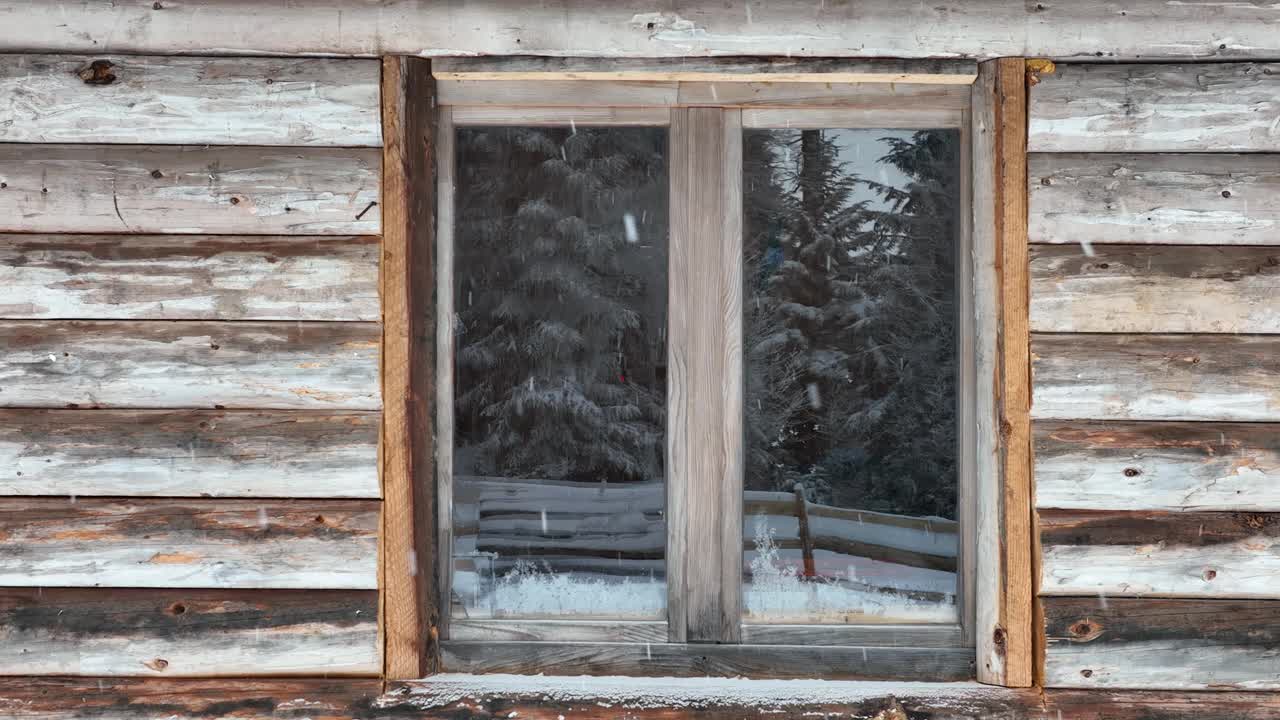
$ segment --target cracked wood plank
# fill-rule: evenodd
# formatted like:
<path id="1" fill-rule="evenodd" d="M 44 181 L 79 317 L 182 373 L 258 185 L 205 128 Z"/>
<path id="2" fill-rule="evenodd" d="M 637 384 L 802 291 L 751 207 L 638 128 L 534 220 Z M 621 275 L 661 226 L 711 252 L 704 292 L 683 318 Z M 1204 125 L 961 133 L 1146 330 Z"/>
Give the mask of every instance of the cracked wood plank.
<path id="1" fill-rule="evenodd" d="M 0 235 L 0 266 L 7 278 L 0 286 L 0 317 L 19 319 L 312 320 L 379 321 L 378 238 L 371 236 L 251 237 L 237 236 L 23 235 Z"/>
<path id="2" fill-rule="evenodd" d="M 67 587 L 348 589 L 371 590 L 377 587 L 377 541 L 379 502 L 366 500 L 217 500 L 6 498 L 0 502 L 0 587 Z"/>
<path id="3" fill-rule="evenodd" d="M 7 350 L 0 358 L 0 406 L 28 407 L 340 409 L 379 410 L 379 327 L 371 323 L 55 321 L 0 321 L 0 346 Z"/>
<path id="4" fill-rule="evenodd" d="M 1091 255 L 1072 245 L 1032 245 L 1030 255 L 1031 299 L 1030 303 L 1031 329 L 1038 332 L 1151 333 L 1280 333 L 1280 313 L 1273 301 L 1280 296 L 1280 247 L 1193 247 L 1109 245 L 1093 246 Z"/>
<path id="5" fill-rule="evenodd" d="M 0 70 L 0 114 L 0 142 L 306 146 L 379 146 L 380 142 L 378 61 L 307 58 L 210 58 L 97 55 L 32 55 L 8 56 Z"/>
<path id="6" fill-rule="evenodd" d="M 1139 595 L 1197 598 L 1275 598 L 1276 578 L 1280 570 L 1280 514 L 1256 512 L 1181 512 L 1086 510 L 1040 510 L 1039 515 L 1042 552 L 1040 595 L 1134 596 Z"/>
<path id="7" fill-rule="evenodd" d="M 1280 245 L 1280 169 L 1273 156 L 1242 154 L 1126 154 L 1032 153 L 1029 157 L 1029 239 L 1036 243 L 1084 245 L 1110 243 L 1176 245 Z"/>
<path id="8" fill-rule="evenodd" d="M 279 411 L 220 411 L 206 410 L 150 411 L 2 409 L 0 415 L 0 495 L 200 497 L 379 498 L 378 461 L 379 414 L 372 412 Z"/>
<path id="9" fill-rule="evenodd" d="M 1275 651 L 1280 642 L 1280 600 L 1192 600 L 1087 597 L 1083 598 L 1044 598 L 1047 643 L 1045 681 L 1048 686 L 1098 689 L 1131 687 L 1174 690 L 1280 690 L 1280 658 Z M 1137 717 L 1182 717 L 1160 713 Z M 1109 713 L 1108 718 L 1130 717 Z M 1214 717 L 1196 714 L 1189 717 Z"/>
<path id="10" fill-rule="evenodd" d="M 1147 64 L 1063 64 L 1031 89 L 1029 111 L 1029 149 L 1033 152 L 1150 152 L 1213 151 L 1272 152 L 1280 150 L 1280 63 L 1227 63 L 1194 65 Z"/>
<path id="11" fill-rule="evenodd" d="M 0 673 L 24 675 L 150 676 L 173 677 L 283 675 L 377 675 L 381 667 L 381 651 L 378 634 L 376 591 L 258 590 L 251 591 L 143 589 L 7 589 L 0 590 Z"/>
<path id="12" fill-rule="evenodd" d="M 379 194 L 381 152 L 375 148 L 299 148 L 93 145 L 48 145 L 0 144 L 0 231 L 35 233 L 235 234 L 316 235 L 377 234 L 380 230 Z"/>
<path id="13" fill-rule="evenodd" d="M 1280 426 L 1254 423 L 1090 422 L 1041 421 L 1034 424 L 1036 496 L 1037 507 L 1084 510 L 1101 507 L 1118 510 L 1182 510 L 1280 512 Z"/>
<path id="14" fill-rule="evenodd" d="M 1250 421 L 1280 421 L 1280 338 L 1263 335 L 1204 335 L 1058 334 L 1032 334 L 1033 392 L 1032 416 L 1039 419 Z"/>

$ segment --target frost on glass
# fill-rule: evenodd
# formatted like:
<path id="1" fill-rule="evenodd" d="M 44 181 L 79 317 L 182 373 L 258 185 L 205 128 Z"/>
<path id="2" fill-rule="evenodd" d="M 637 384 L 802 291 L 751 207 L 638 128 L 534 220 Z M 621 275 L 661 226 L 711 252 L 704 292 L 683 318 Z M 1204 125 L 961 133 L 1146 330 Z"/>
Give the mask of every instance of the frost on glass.
<path id="1" fill-rule="evenodd" d="M 953 623 L 957 621 L 957 316 L 955 271 L 959 236 L 959 133 L 953 130 L 785 130 L 751 130 L 744 133 L 746 438 L 747 450 L 744 508 L 744 605 L 747 622 L 864 623 Z"/>
<path id="2" fill-rule="evenodd" d="M 487 127 L 457 129 L 455 267 L 454 570 L 450 612 L 456 617 L 661 617 L 665 607 L 664 439 L 667 209 L 666 131 L 658 128 L 553 128 Z"/>

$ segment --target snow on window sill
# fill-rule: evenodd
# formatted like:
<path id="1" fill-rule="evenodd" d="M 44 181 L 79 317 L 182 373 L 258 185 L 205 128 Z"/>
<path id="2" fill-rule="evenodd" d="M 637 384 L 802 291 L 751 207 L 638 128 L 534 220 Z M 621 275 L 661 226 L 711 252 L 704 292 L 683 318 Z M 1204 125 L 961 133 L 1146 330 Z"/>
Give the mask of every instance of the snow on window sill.
<path id="1" fill-rule="evenodd" d="M 483 705 L 489 700 L 501 699 L 511 701 L 522 698 L 543 705 L 565 705 L 583 703 L 599 707 L 646 708 L 702 708 L 719 706 L 784 707 L 846 705 L 891 698 L 909 703 L 914 699 L 942 701 L 959 709 L 967 705 L 981 706 L 1010 697 L 1018 692 L 971 682 L 833 681 L 817 679 L 787 680 L 709 677 L 537 676 L 494 674 L 438 674 L 422 680 L 399 683 L 378 702 L 384 707 L 409 705 L 419 709 L 438 708 L 453 705 Z"/>

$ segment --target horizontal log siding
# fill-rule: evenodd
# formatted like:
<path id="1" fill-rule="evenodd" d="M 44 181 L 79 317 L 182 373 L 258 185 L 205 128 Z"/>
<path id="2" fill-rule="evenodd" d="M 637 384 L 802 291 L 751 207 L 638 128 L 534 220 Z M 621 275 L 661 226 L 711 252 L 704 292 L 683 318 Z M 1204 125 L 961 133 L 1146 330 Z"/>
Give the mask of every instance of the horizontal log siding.
<path id="1" fill-rule="evenodd" d="M 234 500 L 5 498 L 0 501 L 0 586 L 14 587 L 376 589 L 376 556 L 379 504 L 375 501 L 313 500 Z"/>
<path id="2" fill-rule="evenodd" d="M 320 235 L 377 234 L 379 230 L 380 151 L 375 148 L 289 148 L 186 146 L 52 145 L 0 144 L 0 231 L 35 233 L 94 233 L 273 234 Z"/>
<path id="3" fill-rule="evenodd" d="M 1204 65 L 1068 65 L 1043 78 L 1030 91 L 1029 219 L 1036 497 L 1041 553 L 1039 588 L 1044 610 L 1044 680 L 1047 687 L 1279 690 L 1276 631 L 1280 608 L 1280 492 L 1280 207 L 1280 66 L 1259 64 Z M 1152 707 L 1163 717 L 1251 717 L 1240 700 L 1206 705 L 1177 696 L 1155 696 Z M 1046 709 L 1090 717 L 1146 717 L 1082 695 L 1049 695 Z"/>
<path id="4" fill-rule="evenodd" d="M 85 235 L 0 235 L 0 269 L 6 276 L 0 287 L 0 317 L 14 319 L 164 319 L 377 321 L 380 317 L 378 298 L 378 238 L 370 236 L 307 237 Z"/>
<path id="5" fill-rule="evenodd" d="M 258 672 L 282 675 L 377 675 L 381 666 L 377 621 L 377 593 L 373 591 L 333 591 L 119 590 L 41 589 L 0 589 L 0 675 L 189 676 L 240 676 L 250 667 Z"/>
<path id="6" fill-rule="evenodd" d="M 0 321 L 0 382 L 0 407 L 210 408 L 378 409 L 378 326 L 370 323 L 43 321 Z"/>
<path id="7" fill-rule="evenodd" d="M 1280 425 L 1257 423 L 1044 421 L 1036 423 L 1034 448 L 1037 504 L 1042 508 L 1075 509 L 1253 511 L 1280 512 Z"/>
<path id="8" fill-rule="evenodd" d="M 1045 332 L 1204 333 L 1280 333 L 1280 247 L 1196 247 L 1097 245 L 1088 256 L 1079 247 L 1066 245 L 1050 246 L 1038 245 L 1032 247 L 1030 268 L 1032 331 Z"/>
<path id="9" fill-rule="evenodd" d="M 1109 243 L 1175 245 L 1280 245 L 1280 164 L 1273 154 L 1128 154 L 1032 153 L 1029 157 L 1029 198 L 1032 210 L 1029 220 L 1029 238 L 1032 243 L 1081 245 Z"/>
<path id="10" fill-rule="evenodd" d="M 1050 598 L 1045 601 L 1046 634 L 1050 650 L 1045 681 L 1053 686 L 1088 688 L 1122 687 L 1140 682 L 1144 687 L 1175 690 L 1280 690 L 1280 600 L 1186 600 L 1147 598 L 1093 598 Z"/>
<path id="11" fill-rule="evenodd" d="M 84 410 L 0 409 L 0 495 L 206 497 L 379 498 L 377 459 L 379 416 L 377 412 L 161 410 Z"/>
<path id="12" fill-rule="evenodd" d="M 59 55 L 18 55 L 0 64 L 0 117 L 0 142 L 49 143 L 100 143 L 297 146 L 377 146 L 381 144 L 378 105 L 379 63 L 375 60 L 346 60 L 295 58 L 187 58 L 116 55 L 71 56 Z M 201 24 L 216 24 L 220 20 L 211 16 Z"/>
<path id="13" fill-rule="evenodd" d="M 378 675 L 383 663 L 378 617 L 380 256 L 381 124 L 377 60 L 27 55 L 0 64 L 0 394 L 0 674 L 131 676 Z M 252 682 L 238 680 L 225 700 L 193 683 L 185 697 L 131 685 L 142 693 L 101 713 L 117 717 L 258 712 L 270 701 L 314 717 L 349 714 L 353 695 L 327 706 L 328 690 L 281 684 L 276 699 L 257 698 Z"/>
<path id="14" fill-rule="evenodd" d="M 1200 152 L 1211 151 L 1280 152 L 1280 136 L 1273 122 L 1280 116 L 1280 63 L 1232 63 L 1196 65 L 1141 64 L 1070 64 L 1059 67 L 1055 74 L 1044 77 L 1031 93 L 1028 149 L 1032 152 Z"/>

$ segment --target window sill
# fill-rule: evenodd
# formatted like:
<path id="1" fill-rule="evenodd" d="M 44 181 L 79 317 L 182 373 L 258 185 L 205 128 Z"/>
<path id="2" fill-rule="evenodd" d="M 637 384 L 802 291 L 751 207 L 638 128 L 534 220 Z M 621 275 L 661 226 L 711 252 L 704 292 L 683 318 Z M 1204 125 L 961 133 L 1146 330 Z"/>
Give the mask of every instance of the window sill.
<path id="1" fill-rule="evenodd" d="M 392 683 L 377 703 L 379 710 L 409 712 L 430 710 L 453 717 L 570 717 L 598 715 L 602 709 L 625 710 L 628 718 L 665 717 L 672 710 L 712 710 L 733 712 L 735 717 L 758 713 L 774 719 L 835 713 L 888 720 L 910 717 L 978 718 L 1010 713 L 1038 701 L 1038 691 L 992 687 L 972 682 L 955 683 L 803 680 L 770 680 L 708 677 L 694 678 L 597 676 L 483 675 L 448 673 L 414 681 Z"/>

